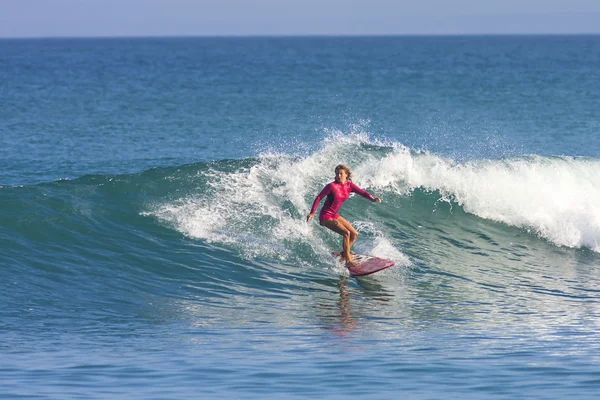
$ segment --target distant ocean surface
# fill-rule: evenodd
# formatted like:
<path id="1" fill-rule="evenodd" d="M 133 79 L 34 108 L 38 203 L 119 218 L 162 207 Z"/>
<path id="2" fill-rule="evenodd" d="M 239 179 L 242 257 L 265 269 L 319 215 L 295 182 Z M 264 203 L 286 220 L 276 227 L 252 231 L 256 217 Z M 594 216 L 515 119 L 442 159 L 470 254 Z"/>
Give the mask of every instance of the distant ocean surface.
<path id="1" fill-rule="evenodd" d="M 469 36 L 461 37 L 152 38 L 0 40 L 0 399 L 48 399 L 345 398 L 386 399 L 596 398 L 600 390 L 600 36 Z M 333 178 L 334 166 L 346 162 L 354 170 L 354 182 L 384 200 L 375 205 L 357 196 L 346 202 L 341 212 L 361 233 L 353 250 L 395 260 L 395 267 L 369 277 L 351 278 L 329 253 L 342 247 L 340 237 L 305 219 L 316 193 Z"/>

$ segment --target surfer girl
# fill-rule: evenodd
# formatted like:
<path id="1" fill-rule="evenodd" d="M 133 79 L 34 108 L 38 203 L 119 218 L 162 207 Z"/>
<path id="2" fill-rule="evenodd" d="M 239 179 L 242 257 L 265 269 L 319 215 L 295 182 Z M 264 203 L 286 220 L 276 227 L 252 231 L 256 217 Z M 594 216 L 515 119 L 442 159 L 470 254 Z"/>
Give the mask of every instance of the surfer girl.
<path id="1" fill-rule="evenodd" d="M 380 197 L 374 197 L 366 191 L 360 188 L 351 181 L 352 177 L 352 173 L 349 167 L 343 164 L 341 164 L 335 167 L 335 180 L 325 186 L 315 199 L 310 213 L 307 217 L 307 222 L 314 218 L 314 215 L 321 200 L 325 197 L 328 197 L 319 214 L 319 221 L 321 225 L 343 236 L 343 249 L 341 255 L 348 265 L 355 266 L 350 250 L 358 235 L 358 233 L 350 223 L 338 214 L 338 211 L 347 199 L 352 191 L 374 202 L 381 203 Z"/>

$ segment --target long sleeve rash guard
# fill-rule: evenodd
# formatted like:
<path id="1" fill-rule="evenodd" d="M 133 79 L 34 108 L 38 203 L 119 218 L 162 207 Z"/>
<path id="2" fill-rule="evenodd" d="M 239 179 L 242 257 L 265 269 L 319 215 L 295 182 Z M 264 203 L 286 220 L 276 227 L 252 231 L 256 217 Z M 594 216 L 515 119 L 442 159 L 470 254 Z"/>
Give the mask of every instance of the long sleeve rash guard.
<path id="1" fill-rule="evenodd" d="M 325 196 L 327 198 L 319 214 L 319 221 L 321 222 L 325 219 L 336 219 L 339 217 L 338 212 L 344 202 L 348 199 L 351 192 L 354 192 L 374 202 L 375 198 L 368 192 L 360 188 L 352 182 L 347 181 L 343 184 L 334 181 L 326 185 L 315 199 L 311 210 L 311 214 L 315 213 L 320 202 Z"/>

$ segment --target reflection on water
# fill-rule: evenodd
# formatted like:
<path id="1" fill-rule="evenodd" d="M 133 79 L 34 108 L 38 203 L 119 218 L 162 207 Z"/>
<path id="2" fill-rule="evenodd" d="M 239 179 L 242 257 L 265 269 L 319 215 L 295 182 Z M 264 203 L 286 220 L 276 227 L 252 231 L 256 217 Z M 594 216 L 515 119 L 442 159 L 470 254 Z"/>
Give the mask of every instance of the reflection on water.
<path id="1" fill-rule="evenodd" d="M 333 328 L 335 332 L 341 335 L 345 335 L 348 333 L 353 331 L 358 328 L 357 320 L 353 318 L 351 306 L 351 296 L 349 292 L 347 283 L 348 277 L 342 277 L 337 283 L 339 290 L 339 300 L 338 305 L 339 317 L 338 319 L 339 323 Z"/>
<path id="2" fill-rule="evenodd" d="M 318 314 L 318 319 L 325 329 L 329 329 L 339 335 L 343 336 L 360 329 L 365 325 L 365 318 L 373 318 L 374 312 L 378 314 L 382 307 L 376 303 L 389 303 L 395 297 L 393 292 L 380 283 L 375 276 L 356 277 L 342 276 L 335 283 L 337 290 L 336 296 L 330 295 L 320 298 Z M 351 284 L 356 284 L 356 288 L 351 288 Z"/>

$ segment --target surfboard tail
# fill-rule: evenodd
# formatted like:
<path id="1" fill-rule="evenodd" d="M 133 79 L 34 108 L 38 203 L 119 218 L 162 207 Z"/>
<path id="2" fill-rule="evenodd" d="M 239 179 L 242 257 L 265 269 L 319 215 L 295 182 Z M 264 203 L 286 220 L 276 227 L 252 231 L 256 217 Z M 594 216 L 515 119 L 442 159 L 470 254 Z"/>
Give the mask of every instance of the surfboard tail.
<path id="1" fill-rule="evenodd" d="M 395 265 L 393 261 L 377 257 L 367 255 L 359 254 L 354 254 L 353 261 L 359 264 L 348 268 L 349 272 L 352 276 L 363 276 L 371 274 L 386 269 Z M 335 252 L 332 254 L 341 259 L 341 254 Z"/>

